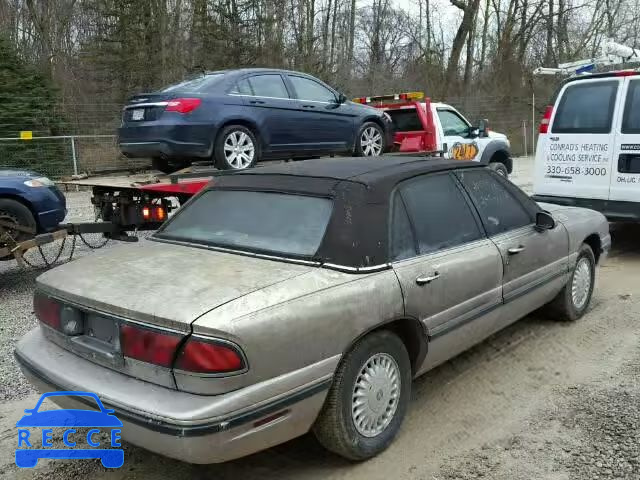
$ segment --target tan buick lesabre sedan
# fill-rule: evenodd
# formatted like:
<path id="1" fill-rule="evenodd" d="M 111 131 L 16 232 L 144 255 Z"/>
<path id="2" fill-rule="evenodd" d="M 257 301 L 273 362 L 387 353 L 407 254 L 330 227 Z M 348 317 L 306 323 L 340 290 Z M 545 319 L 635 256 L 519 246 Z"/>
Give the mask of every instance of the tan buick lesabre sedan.
<path id="1" fill-rule="evenodd" d="M 408 407 L 412 379 L 542 306 L 549 305 L 552 317 L 574 321 L 586 312 L 593 292 L 596 265 L 611 247 L 608 225 L 602 214 L 585 209 L 538 204 L 505 179 L 481 165 L 424 158 L 388 157 L 314 160 L 264 167 L 218 178 L 169 220 L 150 240 L 105 251 L 53 269 L 39 277 L 34 302 L 40 326 L 23 337 L 14 352 L 24 373 L 40 390 L 79 390 L 95 392 L 124 424 L 122 435 L 127 441 L 163 455 L 195 463 L 223 462 L 272 446 L 312 430 L 325 447 L 349 459 L 364 460 L 386 449 L 398 432 Z M 64 407 L 82 406 L 74 400 L 57 397 Z"/>

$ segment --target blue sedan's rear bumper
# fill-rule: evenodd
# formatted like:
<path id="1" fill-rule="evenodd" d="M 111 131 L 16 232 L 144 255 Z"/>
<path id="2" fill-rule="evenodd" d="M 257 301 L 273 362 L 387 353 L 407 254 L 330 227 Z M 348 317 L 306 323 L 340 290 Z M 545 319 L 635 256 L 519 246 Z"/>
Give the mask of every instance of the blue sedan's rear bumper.
<path id="1" fill-rule="evenodd" d="M 156 157 L 171 158 L 210 158 L 213 152 L 213 145 L 215 137 L 215 130 L 211 125 L 195 124 L 179 124 L 163 125 L 153 121 L 153 125 L 136 124 L 123 126 L 118 129 L 118 141 L 120 149 L 125 156 L 132 158 L 152 158 Z"/>

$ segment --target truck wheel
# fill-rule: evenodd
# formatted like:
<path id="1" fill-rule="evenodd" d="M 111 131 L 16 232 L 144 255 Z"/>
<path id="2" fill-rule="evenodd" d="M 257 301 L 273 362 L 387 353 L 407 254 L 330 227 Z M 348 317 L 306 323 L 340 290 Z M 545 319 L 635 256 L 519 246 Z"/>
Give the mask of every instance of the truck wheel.
<path id="1" fill-rule="evenodd" d="M 357 135 L 355 146 L 355 156 L 379 156 L 385 151 L 385 139 L 383 130 L 379 125 L 373 122 L 366 122 L 361 127 Z"/>
<path id="2" fill-rule="evenodd" d="M 567 283 L 558 295 L 548 306 L 549 313 L 556 319 L 562 321 L 574 321 L 582 317 L 588 308 L 593 292 L 595 281 L 595 266 L 596 264 L 594 254 L 590 246 L 583 244 L 580 249 L 576 263 Z"/>
<path id="3" fill-rule="evenodd" d="M 489 168 L 505 178 L 508 178 L 509 175 L 507 167 L 503 163 L 499 162 L 492 162 L 489 164 Z"/>
<path id="4" fill-rule="evenodd" d="M 0 221 L 7 223 L 14 224 L 29 229 L 30 232 L 5 228 L 7 234 L 16 242 L 20 242 L 33 237 L 37 232 L 37 224 L 35 219 L 29 208 L 16 200 L 0 198 Z M 12 256 L 0 257 L 0 260 L 6 260 L 12 258 Z M 0 247 L 5 246 L 7 243 L 0 240 Z"/>
<path id="5" fill-rule="evenodd" d="M 214 150 L 215 160 L 215 164 L 217 168 L 225 170 L 243 170 L 254 166 L 260 158 L 260 146 L 253 132 L 247 128 L 241 125 L 230 125 L 223 128 L 217 138 Z"/>
<path id="6" fill-rule="evenodd" d="M 357 342 L 351 351 L 344 355 L 337 370 L 323 408 L 313 428 L 314 434 L 325 448 L 351 460 L 364 460 L 372 457 L 384 450 L 390 445 L 399 430 L 407 410 L 410 395 L 412 375 L 408 353 L 402 341 L 394 334 L 388 331 L 381 331 L 370 334 Z"/>

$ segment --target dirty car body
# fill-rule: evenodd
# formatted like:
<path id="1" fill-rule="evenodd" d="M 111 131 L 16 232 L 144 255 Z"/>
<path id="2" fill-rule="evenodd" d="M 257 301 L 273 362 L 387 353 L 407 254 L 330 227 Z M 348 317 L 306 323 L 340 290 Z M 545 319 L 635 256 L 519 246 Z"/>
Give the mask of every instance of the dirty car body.
<path id="1" fill-rule="evenodd" d="M 314 428 L 324 445 L 321 423 L 336 402 L 331 399 L 365 346 L 391 337 L 396 346 L 364 362 L 364 369 L 381 364 L 392 374 L 389 386 L 382 377 L 367 409 L 371 423 L 359 416 L 362 374 L 355 383 L 353 418 L 345 417 L 343 427 L 366 449 L 341 453 L 350 458 L 366 458 L 386 447 L 399 426 L 411 378 L 429 370 L 555 298 L 573 277 L 581 246 L 590 245 L 596 260 L 607 252 L 610 242 L 607 222 L 598 212 L 576 208 L 538 205 L 506 180 L 476 163 L 400 158 L 324 159 L 265 167 L 219 178 L 187 204 L 148 241 L 113 249 L 63 265 L 39 277 L 34 305 L 41 325 L 21 339 L 14 354 L 26 376 L 42 390 L 82 390 L 95 392 L 123 423 L 123 439 L 167 456 L 194 463 L 215 463 L 237 458 L 299 436 Z M 498 219 L 491 211 L 492 197 L 508 196 L 520 216 L 500 206 Z M 390 406 L 374 418 L 381 401 Z"/>

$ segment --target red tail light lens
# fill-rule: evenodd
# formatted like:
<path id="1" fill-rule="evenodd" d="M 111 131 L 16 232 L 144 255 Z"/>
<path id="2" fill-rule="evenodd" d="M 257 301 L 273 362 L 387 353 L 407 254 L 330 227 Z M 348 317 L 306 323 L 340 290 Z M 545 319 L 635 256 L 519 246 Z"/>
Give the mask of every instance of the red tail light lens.
<path id="1" fill-rule="evenodd" d="M 177 112 L 183 114 L 190 113 L 201 105 L 201 99 L 197 98 L 178 98 L 169 101 L 164 111 L 173 112 Z"/>
<path id="2" fill-rule="evenodd" d="M 619 77 L 623 77 L 640 75 L 640 71 L 634 70 L 624 70 L 620 71 L 617 71 L 615 75 Z"/>
<path id="3" fill-rule="evenodd" d="M 550 122 L 553 112 L 553 106 L 547 106 L 545 113 L 542 119 L 540 124 L 539 131 L 540 134 L 544 134 L 548 133 L 549 126 Z"/>
<path id="4" fill-rule="evenodd" d="M 182 370 L 199 373 L 228 373 L 243 370 L 246 366 L 242 356 L 237 348 L 231 344 L 224 343 L 220 342 L 200 340 L 196 338 L 190 338 L 185 344 L 177 359 L 175 368 Z"/>
<path id="5" fill-rule="evenodd" d="M 40 293 L 36 292 L 34 296 L 34 312 L 39 321 L 57 330 L 61 330 L 61 304 L 53 299 Z"/>
<path id="6" fill-rule="evenodd" d="M 156 330 L 149 329 L 129 324 L 120 325 L 120 339 L 123 356 L 169 368 L 172 366 L 173 360 L 178 346 L 183 337 L 179 334 L 168 333 Z"/>

